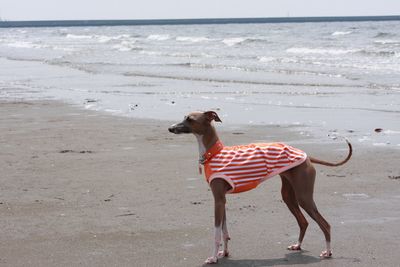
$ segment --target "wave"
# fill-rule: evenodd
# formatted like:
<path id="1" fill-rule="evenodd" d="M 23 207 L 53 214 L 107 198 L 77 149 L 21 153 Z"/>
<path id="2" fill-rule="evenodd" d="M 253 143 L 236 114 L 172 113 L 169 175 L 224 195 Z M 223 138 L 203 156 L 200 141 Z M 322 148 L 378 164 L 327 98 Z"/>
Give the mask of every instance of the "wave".
<path id="1" fill-rule="evenodd" d="M 134 39 L 129 41 L 123 41 L 119 44 L 114 45 L 112 48 L 121 52 L 138 51 L 142 50 L 142 48 L 134 45 L 135 43 Z"/>
<path id="2" fill-rule="evenodd" d="M 146 50 L 140 49 L 140 54 L 151 56 L 169 57 L 184 58 L 216 58 L 216 56 L 202 52 L 202 53 L 181 52 L 167 52 Z"/>
<path id="3" fill-rule="evenodd" d="M 293 47 L 286 50 L 287 53 L 300 54 L 320 54 L 337 55 L 341 55 L 359 52 L 361 50 L 351 49 L 333 49 L 317 48 L 297 47 Z"/>
<path id="4" fill-rule="evenodd" d="M 374 38 L 378 38 L 387 37 L 394 36 L 394 34 L 392 33 L 384 32 L 381 32 L 377 33 L 374 37 Z"/>
<path id="5" fill-rule="evenodd" d="M 286 86 L 298 86 L 319 87 L 347 87 L 347 85 L 341 84 L 333 84 L 311 83 L 307 83 L 285 82 L 272 82 L 260 81 L 242 80 L 222 79 L 206 77 L 192 77 L 178 76 L 159 74 L 150 73 L 134 72 L 129 72 L 122 74 L 125 76 L 132 77 L 130 76 L 139 77 L 153 78 L 164 79 L 178 80 L 191 81 L 206 82 L 221 83 L 240 84 L 259 85 L 263 85 Z M 357 87 L 356 85 L 352 85 L 352 87 Z"/>
<path id="6" fill-rule="evenodd" d="M 17 48 L 36 49 L 51 48 L 51 46 L 47 45 L 37 44 L 32 42 L 26 41 L 16 41 L 14 42 L 5 44 L 7 45 L 5 46 Z"/>
<path id="7" fill-rule="evenodd" d="M 92 67 L 91 69 L 91 66 L 95 66 L 96 64 L 97 63 L 87 64 L 81 63 L 77 63 L 66 60 L 46 60 L 45 63 L 49 65 L 59 66 L 62 67 L 66 67 L 77 70 L 85 72 L 91 74 L 98 74 L 99 72 Z"/>
<path id="8" fill-rule="evenodd" d="M 222 42 L 228 46 L 233 46 L 241 43 L 245 41 L 247 39 L 242 37 L 238 37 L 236 38 L 227 38 L 222 40 Z"/>
<path id="9" fill-rule="evenodd" d="M 338 78 L 340 77 L 344 77 L 343 75 L 319 71 L 302 70 L 290 69 L 281 69 L 273 68 L 272 70 L 267 68 L 258 67 L 236 66 L 232 66 L 220 64 L 215 64 L 185 63 L 180 63 L 176 64 L 161 64 L 164 66 L 174 66 L 191 68 L 202 69 L 230 70 L 236 71 L 249 72 L 264 72 L 281 73 L 291 75 L 306 75 L 319 76 L 334 77 Z M 278 58 L 273 60 L 279 60 Z"/>
<path id="10" fill-rule="evenodd" d="M 331 34 L 332 36 L 336 36 L 347 35 L 353 33 L 353 31 L 336 31 Z"/>
<path id="11" fill-rule="evenodd" d="M 243 44 L 254 43 L 268 43 L 268 41 L 266 38 L 260 37 L 234 37 L 232 38 L 226 38 L 222 40 L 222 44 L 223 43 L 228 46 L 243 45 Z"/>
<path id="12" fill-rule="evenodd" d="M 6 57 L 0 56 L 0 58 L 4 58 L 11 61 L 15 61 L 30 62 L 43 62 L 43 60 L 42 59 L 34 58 L 22 58 L 10 56 L 4 56 Z"/>
<path id="13" fill-rule="evenodd" d="M 100 43 L 107 43 L 113 41 L 124 40 L 128 40 L 134 42 L 135 40 L 128 34 L 123 34 L 114 36 L 102 35 L 96 35 L 98 34 L 92 35 L 84 35 L 70 34 L 66 34 L 65 37 L 69 39 L 84 40 L 95 40 Z"/>
<path id="14" fill-rule="evenodd" d="M 130 35 L 126 34 L 122 34 L 122 35 L 113 36 L 99 35 L 94 35 L 94 39 L 95 38 L 97 39 L 99 43 L 106 43 L 112 41 L 124 39 L 129 39 L 129 40 L 134 42 L 134 38 L 133 40 Z"/>
<path id="15" fill-rule="evenodd" d="M 72 34 L 68 34 L 67 33 L 66 38 L 71 39 L 91 39 L 95 36 L 93 35 L 80 35 Z"/>
<path id="16" fill-rule="evenodd" d="M 258 68 L 253 68 L 241 66 L 232 66 L 220 64 L 216 64 L 198 63 L 182 63 L 180 64 L 168 64 L 169 66 L 174 65 L 172 66 L 190 67 L 188 68 L 204 69 L 229 70 L 244 71 L 248 72 L 250 71 L 254 72 L 258 71 L 262 71 L 262 69 Z"/>
<path id="17" fill-rule="evenodd" d="M 148 40 L 163 41 L 168 40 L 170 39 L 170 35 L 166 34 L 152 34 L 147 37 Z"/>
<path id="18" fill-rule="evenodd" d="M 383 39 L 381 40 L 375 40 L 374 43 L 382 45 L 400 45 L 400 40 L 390 39 Z"/>
<path id="19" fill-rule="evenodd" d="M 379 56 L 383 57 L 396 56 L 397 53 L 394 51 L 373 51 L 365 50 L 361 50 L 356 53 L 369 56 Z"/>
<path id="20" fill-rule="evenodd" d="M 15 41 L 8 43 L 4 43 L 4 45 L 10 47 L 14 48 L 31 49 L 49 49 L 61 51 L 70 52 L 76 51 L 78 49 L 72 47 L 57 45 L 52 45 L 36 43 L 28 41 Z"/>
<path id="21" fill-rule="evenodd" d="M 211 40 L 212 39 L 208 39 L 210 38 L 199 36 L 201 37 L 189 36 L 179 36 L 181 37 L 176 37 L 176 41 L 187 42 L 197 43 L 200 42 L 207 42 Z"/>
<path id="22" fill-rule="evenodd" d="M 276 61 L 276 58 L 272 57 L 260 56 L 262 57 L 258 57 L 258 60 L 261 62 L 272 62 Z"/>

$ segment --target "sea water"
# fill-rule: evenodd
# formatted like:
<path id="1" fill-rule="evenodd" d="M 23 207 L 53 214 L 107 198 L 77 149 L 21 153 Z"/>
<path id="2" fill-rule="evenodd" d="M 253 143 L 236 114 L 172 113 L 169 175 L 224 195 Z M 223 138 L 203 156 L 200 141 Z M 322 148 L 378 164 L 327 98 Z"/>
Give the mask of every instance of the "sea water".
<path id="1" fill-rule="evenodd" d="M 187 113 L 194 110 L 217 110 L 225 125 L 294 125 L 303 134 L 327 139 L 328 134 L 349 136 L 363 144 L 400 148 L 400 21 L 385 22 L 346 22 L 191 25 L 91 27 L 17 28 L 0 29 L 0 100 L 29 99 L 55 99 L 79 105 L 88 109 L 109 112 L 116 115 L 179 121 Z M 377 128 L 383 129 L 378 134 Z"/>

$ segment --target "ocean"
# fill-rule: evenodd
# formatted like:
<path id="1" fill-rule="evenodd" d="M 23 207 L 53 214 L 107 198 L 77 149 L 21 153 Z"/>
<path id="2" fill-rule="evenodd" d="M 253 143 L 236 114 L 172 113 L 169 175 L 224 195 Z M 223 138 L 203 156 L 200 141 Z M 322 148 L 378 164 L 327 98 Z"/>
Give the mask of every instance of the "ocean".
<path id="1" fill-rule="evenodd" d="M 114 115 L 175 121 L 182 119 L 185 114 L 194 110 L 217 110 L 226 128 L 250 125 L 273 125 L 288 126 L 308 138 L 333 141 L 328 137 L 346 136 L 361 144 L 400 148 L 400 21 L 275 23 L 231 24 L 74 27 L 0 28 L 0 101 L 50 99 L 59 100 L 88 109 L 108 112 Z"/>

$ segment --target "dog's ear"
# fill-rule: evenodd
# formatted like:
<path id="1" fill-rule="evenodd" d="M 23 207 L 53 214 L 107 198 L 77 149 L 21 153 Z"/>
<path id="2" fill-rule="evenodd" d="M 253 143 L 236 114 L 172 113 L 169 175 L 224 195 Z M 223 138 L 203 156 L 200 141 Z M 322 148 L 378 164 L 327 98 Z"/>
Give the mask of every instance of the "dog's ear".
<path id="1" fill-rule="evenodd" d="M 204 112 L 204 113 L 209 121 L 212 122 L 210 121 L 215 120 L 217 122 L 222 122 L 218 115 L 215 111 L 208 111 Z"/>

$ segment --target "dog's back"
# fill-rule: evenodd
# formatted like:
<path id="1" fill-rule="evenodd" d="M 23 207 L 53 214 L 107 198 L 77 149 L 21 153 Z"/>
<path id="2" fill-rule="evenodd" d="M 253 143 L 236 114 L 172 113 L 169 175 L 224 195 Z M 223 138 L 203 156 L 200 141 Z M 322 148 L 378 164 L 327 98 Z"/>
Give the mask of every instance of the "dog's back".
<path id="1" fill-rule="evenodd" d="M 307 157 L 306 153 L 300 150 L 283 143 L 258 143 L 256 144 L 242 145 L 238 146 L 224 147 L 213 155 L 210 158 L 205 164 L 205 170 L 206 178 L 209 183 L 216 178 L 221 178 L 225 180 L 231 185 L 232 189 L 229 193 L 237 193 L 250 190 L 258 186 L 262 182 L 269 178 L 294 167 L 305 161 Z"/>

